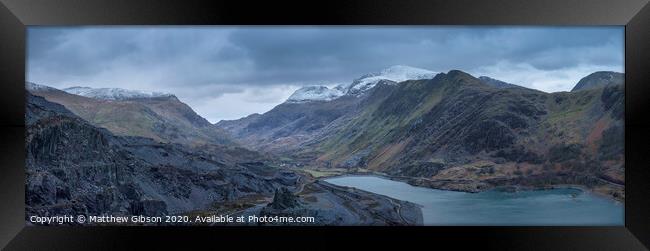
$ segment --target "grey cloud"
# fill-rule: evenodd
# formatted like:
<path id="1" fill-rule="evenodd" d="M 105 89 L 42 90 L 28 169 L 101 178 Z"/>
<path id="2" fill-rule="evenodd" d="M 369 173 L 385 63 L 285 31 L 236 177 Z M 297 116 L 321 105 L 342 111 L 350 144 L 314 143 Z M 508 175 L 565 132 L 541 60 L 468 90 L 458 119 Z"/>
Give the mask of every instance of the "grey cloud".
<path id="1" fill-rule="evenodd" d="M 394 26 L 386 27 L 362 26 L 349 28 L 333 27 L 269 27 L 237 28 L 233 27 L 167 28 L 138 27 L 132 28 L 111 27 L 107 28 L 29 28 L 29 68 L 40 74 L 48 74 L 59 81 L 71 77 L 82 78 L 113 70 L 118 74 L 122 68 L 142 69 L 143 74 L 152 72 L 167 73 L 157 81 L 162 85 L 174 85 L 237 84 L 258 85 L 286 83 L 309 84 L 318 81 L 348 81 L 362 74 L 396 64 L 410 65 L 442 71 L 457 69 L 469 71 L 504 60 L 514 63 L 527 63 L 537 68 L 552 70 L 583 64 L 622 65 L 622 27 L 475 27 L 453 26 L 410 27 Z"/>

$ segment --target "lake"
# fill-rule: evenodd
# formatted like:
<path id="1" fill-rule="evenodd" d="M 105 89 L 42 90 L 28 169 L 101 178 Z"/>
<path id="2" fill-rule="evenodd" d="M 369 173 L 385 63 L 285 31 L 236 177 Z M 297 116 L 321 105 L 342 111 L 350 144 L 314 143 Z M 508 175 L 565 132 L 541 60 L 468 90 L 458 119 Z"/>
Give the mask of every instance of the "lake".
<path id="1" fill-rule="evenodd" d="M 516 225 L 553 226 L 563 225 L 582 226 L 620 226 L 624 224 L 624 207 L 623 203 L 574 188 L 564 188 L 511 192 L 491 190 L 478 193 L 470 193 L 426 188 L 413 186 L 403 182 L 395 181 L 375 176 L 343 176 L 324 179 L 325 181 L 336 185 L 351 187 L 422 205 L 423 219 L 425 225 Z"/>

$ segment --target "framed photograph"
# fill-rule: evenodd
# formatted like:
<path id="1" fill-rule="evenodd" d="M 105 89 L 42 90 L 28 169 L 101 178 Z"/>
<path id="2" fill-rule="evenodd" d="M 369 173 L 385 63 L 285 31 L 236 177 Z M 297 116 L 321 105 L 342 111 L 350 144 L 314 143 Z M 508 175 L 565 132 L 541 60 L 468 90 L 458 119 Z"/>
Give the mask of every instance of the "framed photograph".
<path id="1" fill-rule="evenodd" d="M 3 1 L 0 7 L 2 79 L 2 217 L 0 245 L 9 250 L 151 248 L 202 244 L 292 248 L 341 244 L 338 240 L 401 247 L 419 242 L 501 249 L 646 250 L 650 243 L 648 147 L 648 75 L 650 8 L 647 1 L 443 1 L 373 1 L 297 4 L 283 3 L 116 1 Z"/>

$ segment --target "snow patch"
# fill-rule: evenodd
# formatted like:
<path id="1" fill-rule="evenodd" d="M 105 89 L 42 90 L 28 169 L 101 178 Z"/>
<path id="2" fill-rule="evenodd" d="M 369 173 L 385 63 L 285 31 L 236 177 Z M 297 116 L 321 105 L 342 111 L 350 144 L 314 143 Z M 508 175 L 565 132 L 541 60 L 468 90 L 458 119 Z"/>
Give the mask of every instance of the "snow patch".
<path id="1" fill-rule="evenodd" d="M 419 68 L 401 65 L 395 65 L 376 73 L 367 74 L 355 80 L 348 89 L 348 94 L 353 95 L 359 95 L 372 88 L 378 83 L 383 80 L 388 80 L 397 83 L 410 80 L 432 79 L 438 73 L 431 71 Z"/>
<path id="2" fill-rule="evenodd" d="M 306 87 L 303 87 L 294 92 L 287 100 L 287 102 L 292 103 L 301 103 L 313 101 L 330 101 L 344 95 L 344 91 L 338 86 L 331 89 L 325 86 L 310 86 Z"/>
<path id="3" fill-rule="evenodd" d="M 43 91 L 52 90 L 56 90 L 58 89 L 44 85 L 37 84 L 32 82 L 25 82 L 26 89 L 30 91 Z"/>
<path id="4" fill-rule="evenodd" d="M 153 92 L 134 90 L 130 90 L 118 88 L 101 88 L 81 87 L 77 86 L 63 89 L 65 92 L 86 97 L 107 100 L 121 100 L 143 98 L 170 97 L 174 96 L 172 94 L 160 92 Z"/>
<path id="5" fill-rule="evenodd" d="M 423 69 L 401 65 L 394 65 L 379 72 L 367 74 L 355 80 L 350 84 L 340 84 L 332 88 L 324 86 L 312 86 L 304 87 L 299 89 L 286 100 L 290 103 L 301 103 L 313 101 L 330 101 L 345 95 L 353 95 L 358 96 L 373 88 L 377 83 L 382 82 L 389 84 L 394 84 L 408 80 L 432 79 L 438 73 Z"/>

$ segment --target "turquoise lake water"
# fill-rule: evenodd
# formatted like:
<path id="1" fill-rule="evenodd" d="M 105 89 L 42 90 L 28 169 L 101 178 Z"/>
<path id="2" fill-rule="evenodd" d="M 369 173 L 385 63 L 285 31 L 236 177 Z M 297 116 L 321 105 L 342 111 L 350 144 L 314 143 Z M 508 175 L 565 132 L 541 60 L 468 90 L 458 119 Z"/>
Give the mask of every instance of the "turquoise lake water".
<path id="1" fill-rule="evenodd" d="M 398 199 L 415 203 L 422 206 L 424 225 L 484 225 L 517 226 L 525 225 L 538 226 L 620 226 L 624 224 L 624 204 L 598 195 L 572 188 L 565 188 L 512 192 L 507 192 L 491 190 L 478 193 L 469 193 L 417 187 L 401 182 L 375 176 L 343 176 L 325 179 L 329 183 L 342 186 L 352 187 Z"/>

